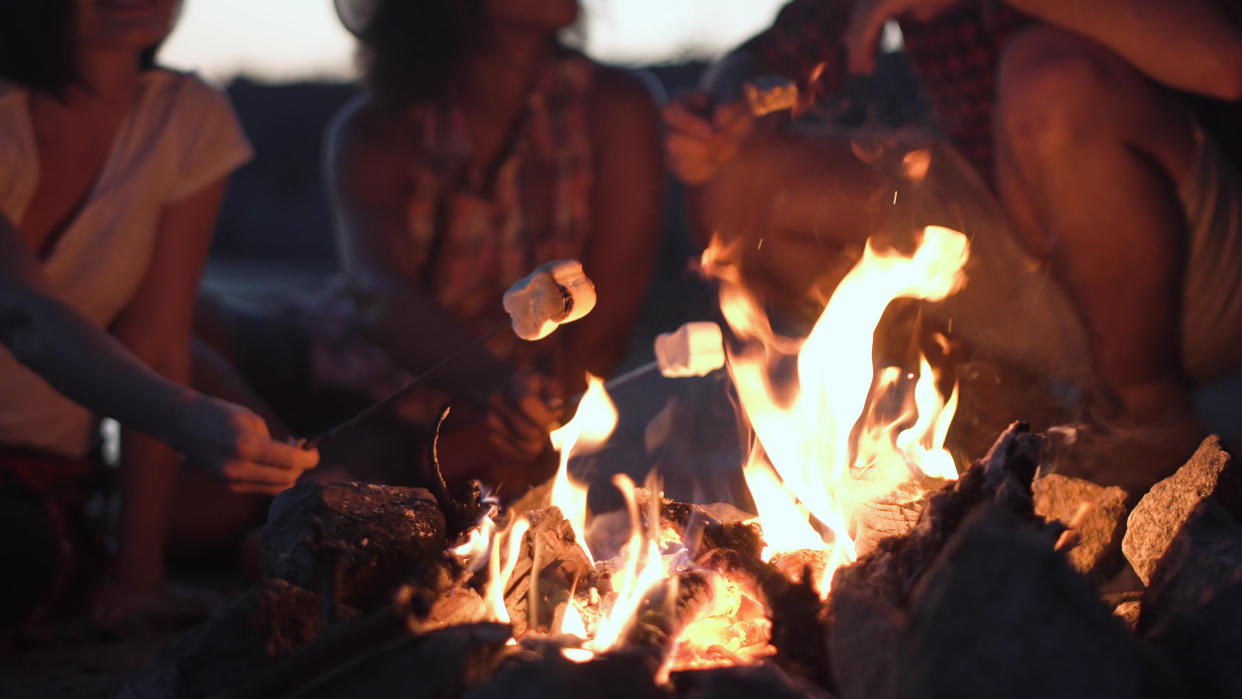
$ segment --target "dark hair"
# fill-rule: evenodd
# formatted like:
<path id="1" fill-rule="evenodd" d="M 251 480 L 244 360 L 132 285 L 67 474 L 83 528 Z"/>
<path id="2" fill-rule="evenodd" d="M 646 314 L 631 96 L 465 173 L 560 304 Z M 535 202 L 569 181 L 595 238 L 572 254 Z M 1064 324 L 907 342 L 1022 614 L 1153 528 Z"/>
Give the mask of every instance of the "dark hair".
<path id="1" fill-rule="evenodd" d="M 78 79 L 74 42 L 76 8 L 73 0 L 42 0 L 36 3 L 25 0 L 0 0 L 0 77 L 30 88 L 59 95 Z"/>
<path id="2" fill-rule="evenodd" d="M 17 83 L 26 88 L 63 96 L 66 89 L 80 81 L 75 41 L 76 21 L 76 3 L 72 0 L 0 0 L 0 78 Z M 156 67 L 155 56 L 159 48 L 157 44 L 142 51 L 139 58 L 140 69 L 147 70 Z"/>
<path id="3" fill-rule="evenodd" d="M 387 109 L 400 110 L 416 102 L 437 100 L 443 97 L 461 62 L 481 36 L 484 16 L 481 0 L 376 0 L 373 11 L 358 35 L 360 41 L 358 55 L 364 86 L 376 102 Z"/>

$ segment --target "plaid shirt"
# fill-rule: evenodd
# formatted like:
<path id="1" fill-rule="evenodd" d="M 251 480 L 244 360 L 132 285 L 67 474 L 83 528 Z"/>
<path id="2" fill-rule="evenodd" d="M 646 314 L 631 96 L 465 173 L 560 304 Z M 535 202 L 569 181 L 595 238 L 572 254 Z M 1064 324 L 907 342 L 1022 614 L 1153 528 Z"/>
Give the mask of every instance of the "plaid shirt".
<path id="1" fill-rule="evenodd" d="M 997 0 L 972 0 L 956 6 L 925 22 L 901 20 L 905 50 L 932 104 L 939 128 L 986 179 L 991 180 L 993 171 L 993 144 L 992 115 L 996 97 L 996 72 L 1002 50 L 1016 33 L 1036 20 Z M 812 87 L 818 95 L 841 90 L 846 80 L 845 36 L 853 3 L 849 0 L 794 0 L 782 8 L 772 27 L 748 41 L 744 47 L 757 51 L 770 67 L 805 86 L 817 63 L 825 63 L 817 85 Z M 1239 128 L 1235 120 L 1232 131 L 1214 128 L 1215 118 L 1204 119 L 1207 130 L 1224 143 L 1227 154 L 1237 163 L 1238 148 L 1231 147 Z M 1202 116 L 1218 117 L 1222 108 L 1236 115 L 1236 107 L 1196 100 L 1191 105 Z M 1222 0 L 1218 3 L 1236 19 L 1241 14 L 1237 0 Z"/>

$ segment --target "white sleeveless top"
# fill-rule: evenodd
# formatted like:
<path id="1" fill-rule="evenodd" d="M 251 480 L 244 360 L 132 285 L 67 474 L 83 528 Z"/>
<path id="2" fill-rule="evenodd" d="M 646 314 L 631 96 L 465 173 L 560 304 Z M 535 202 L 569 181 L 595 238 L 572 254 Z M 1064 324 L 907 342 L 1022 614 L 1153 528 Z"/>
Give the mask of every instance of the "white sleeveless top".
<path id="1" fill-rule="evenodd" d="M 80 210 L 42 265 L 57 296 L 101 327 L 108 327 L 133 298 L 145 276 L 155 246 L 159 217 L 164 206 L 192 195 L 252 158 L 252 151 L 226 95 L 194 75 L 161 70 L 144 72 L 134 111 L 123 121 L 98 177 Z M 22 446 L 74 457 L 86 456 L 96 442 L 95 415 L 62 396 L 35 374 L 19 364 L 7 350 L 0 346 L 0 444 Z M 40 177 L 57 173 L 41 173 L 25 89 L 0 80 L 0 209 L 19 229 Z"/>

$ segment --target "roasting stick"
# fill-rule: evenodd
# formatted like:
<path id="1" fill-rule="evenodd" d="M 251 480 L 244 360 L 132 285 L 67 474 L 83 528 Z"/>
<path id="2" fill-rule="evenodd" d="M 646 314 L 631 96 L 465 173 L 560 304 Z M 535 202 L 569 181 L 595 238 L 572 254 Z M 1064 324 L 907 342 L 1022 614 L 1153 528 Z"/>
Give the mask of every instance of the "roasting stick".
<path id="1" fill-rule="evenodd" d="M 708 321 L 687 322 L 673 332 L 660 334 L 656 339 L 653 346 L 656 359 L 610 379 L 603 387 L 610 391 L 656 369 L 666 378 L 701 377 L 723 367 L 725 363 L 722 334 L 718 324 Z M 571 404 L 580 401 L 582 393 L 569 400 Z"/>
<path id="2" fill-rule="evenodd" d="M 387 405 L 447 365 L 511 327 L 516 335 L 523 340 L 536 341 L 548 336 L 561 325 L 582 318 L 594 308 L 596 301 L 594 285 L 584 272 L 580 263 L 575 260 L 557 260 L 542 265 L 507 290 L 503 298 L 503 306 L 511 318 L 441 360 L 386 396 L 364 408 L 353 416 L 333 426 L 304 442 L 303 447 L 308 449 L 316 447 L 320 442 L 352 427 Z"/>
<path id="3" fill-rule="evenodd" d="M 386 396 L 367 406 L 351 417 L 331 427 L 308 440 L 304 446 L 308 449 L 316 447 L 320 442 L 352 427 L 387 405 L 444 367 L 471 351 L 481 346 L 510 327 L 510 323 L 506 320 L 478 338 L 452 353 Z"/>

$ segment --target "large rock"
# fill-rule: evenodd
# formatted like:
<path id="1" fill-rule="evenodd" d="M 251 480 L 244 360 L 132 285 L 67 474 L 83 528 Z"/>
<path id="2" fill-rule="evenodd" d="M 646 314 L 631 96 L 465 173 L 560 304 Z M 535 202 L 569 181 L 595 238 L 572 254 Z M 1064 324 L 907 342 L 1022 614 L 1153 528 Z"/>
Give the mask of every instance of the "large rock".
<path id="1" fill-rule="evenodd" d="M 375 485 L 363 483 L 319 483 L 305 482 L 282 493 L 274 500 L 260 538 L 263 574 L 268 578 L 280 578 L 307 589 L 322 590 L 336 568 L 338 601 L 371 611 L 387 603 L 398 586 L 420 565 L 438 556 L 446 546 L 445 519 L 433 496 L 425 489 Z"/>
<path id="2" fill-rule="evenodd" d="M 1074 568 L 1097 582 L 1104 582 L 1118 571 L 1123 561 L 1121 546 L 1128 512 L 1126 492 L 1122 488 L 1100 486 L 1089 481 L 1057 474 L 1049 474 L 1036 479 L 1032 484 L 1035 501 L 1035 512 L 1046 519 L 1061 522 L 1069 529 L 1075 542 L 1068 552 L 1069 559 Z"/>
<path id="3" fill-rule="evenodd" d="M 1242 582 L 1242 526 L 1212 499 L 1200 503 L 1192 512 L 1156 568 L 1142 601 L 1142 610 L 1138 627 L 1140 631 L 1148 630 L 1167 619 L 1195 612 L 1216 594 L 1219 589 Z"/>
<path id="4" fill-rule="evenodd" d="M 1188 696 L 1224 699 L 1242 697 L 1242 663 L 1238 659 L 1238 650 L 1242 645 L 1242 581 L 1221 588 L 1203 605 L 1194 610 L 1167 619 L 1148 634 L 1149 641 L 1169 659 L 1180 672 Z"/>
<path id="5" fill-rule="evenodd" d="M 1219 437 L 1213 435 L 1206 439 L 1187 463 L 1171 476 L 1153 486 L 1130 513 L 1122 546 L 1124 554 L 1142 581 L 1148 585 L 1158 563 L 1196 506 L 1205 499 L 1212 498 L 1236 520 L 1242 515 L 1242 471 L 1221 444 Z"/>
<path id="6" fill-rule="evenodd" d="M 1130 699 L 1173 696 L 1174 678 L 1157 654 L 1138 639 L 1102 604 L 1088 580 L 1069 567 L 1064 556 L 1054 551 L 1048 534 L 1000 507 L 993 506 L 974 513 L 940 555 L 911 600 L 908 631 L 898 650 L 897 696 L 906 698 L 1079 697 Z"/>
<path id="7" fill-rule="evenodd" d="M 897 673 L 896 652 L 906 628 L 904 616 L 898 611 L 868 597 L 848 592 L 833 594 L 831 606 L 831 626 L 829 632 L 829 651 L 836 690 L 841 699 L 890 699 L 894 696 Z"/>
<path id="8" fill-rule="evenodd" d="M 832 594 L 845 591 L 872 597 L 887 606 L 900 610 L 906 609 L 910 593 L 946 543 L 972 511 L 984 505 L 997 505 L 1024 519 L 1035 520 L 1031 483 L 1043 453 L 1046 438 L 1029 431 L 1029 425 L 1014 422 L 997 440 L 987 455 L 974 463 L 952 484 L 927 496 L 917 524 L 908 534 L 881 539 L 853 564 L 836 569 L 832 584 Z"/>

